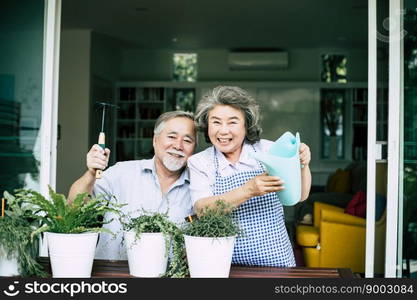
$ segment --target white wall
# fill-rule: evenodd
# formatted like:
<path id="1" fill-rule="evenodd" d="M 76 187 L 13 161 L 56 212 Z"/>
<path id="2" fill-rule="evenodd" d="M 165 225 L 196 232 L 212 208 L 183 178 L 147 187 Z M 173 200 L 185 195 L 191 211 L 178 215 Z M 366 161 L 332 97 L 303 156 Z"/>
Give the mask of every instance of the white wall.
<path id="1" fill-rule="evenodd" d="M 86 170 L 85 159 L 85 155 L 89 148 L 88 140 L 89 132 L 89 114 L 90 110 L 89 105 L 90 90 L 91 34 L 91 30 L 62 30 L 61 35 L 60 70 L 59 79 L 59 99 L 58 122 L 61 126 L 61 138 L 58 142 L 57 149 L 57 191 L 61 193 L 67 194 L 72 183 Z"/>
<path id="2" fill-rule="evenodd" d="M 320 159 L 320 154 L 319 148 L 320 144 L 315 142 L 320 140 L 320 115 L 319 92 L 318 88 L 311 88 L 301 87 L 299 88 L 266 88 L 258 89 L 257 96 L 257 100 L 260 106 L 261 112 L 261 122 L 263 130 L 263 137 L 270 140 L 275 140 L 288 130 L 295 135 L 296 131 L 300 133 L 301 141 L 309 145 L 311 149 L 313 166 Z"/>
<path id="3" fill-rule="evenodd" d="M 120 78 L 121 60 L 121 48 L 122 42 L 118 40 L 102 34 L 93 31 L 91 41 L 91 75 L 90 108 L 90 133 L 89 144 L 91 145 L 97 143 L 98 135 L 101 130 L 102 109 L 95 103 L 100 102 L 114 102 L 114 83 Z M 113 137 L 113 132 L 110 126 L 112 124 L 111 119 L 114 109 L 107 110 L 105 121 L 106 146 L 112 149 L 116 148 L 112 146 Z"/>
<path id="4" fill-rule="evenodd" d="M 320 58 L 321 54 L 330 53 L 337 53 L 346 54 L 348 58 L 348 75 L 349 81 L 367 81 L 367 49 L 348 49 L 303 48 L 305 49 L 293 49 L 289 50 L 289 66 L 287 70 L 264 71 L 233 71 L 229 70 L 227 62 L 228 56 L 228 49 L 208 49 L 195 51 L 198 56 L 198 81 L 216 81 L 220 80 L 229 81 L 319 81 L 320 77 L 321 63 Z M 172 76 L 172 50 L 159 50 L 155 51 L 145 50 L 124 50 L 123 54 L 121 72 L 121 80 L 171 81 Z"/>
<path id="5" fill-rule="evenodd" d="M 91 34 L 91 72 L 92 76 L 96 76 L 113 82 L 118 80 L 120 75 L 121 63 L 121 42 L 118 40 L 102 34 L 93 31 Z"/>
<path id="6" fill-rule="evenodd" d="M 261 88 L 257 90 L 256 98 L 259 103 L 261 111 L 261 122 L 263 130 L 262 137 L 274 141 L 287 131 L 294 133 L 299 132 L 301 141 L 309 146 L 311 151 L 311 159 L 310 168 L 312 172 L 312 180 L 313 185 L 325 185 L 327 181 L 329 174 L 333 172 L 338 168 L 345 168 L 349 163 L 349 153 L 348 149 L 351 145 L 347 144 L 345 154 L 347 159 L 338 161 L 322 160 L 320 157 L 321 152 L 320 115 L 320 87 L 303 86 L 301 82 L 299 87 Z M 350 140 L 348 136 L 346 140 Z M 348 130 L 348 125 L 345 130 Z"/>
<path id="7" fill-rule="evenodd" d="M 57 191 L 66 194 L 74 181 L 81 176 L 86 169 L 85 157 L 92 144 L 96 142 L 101 125 L 101 111 L 93 104 L 98 101 L 112 101 L 114 94 L 113 86 L 120 76 L 121 58 L 120 42 L 110 37 L 87 30 L 62 30 L 61 37 L 60 72 L 59 89 L 59 109 L 58 122 L 61 126 L 61 138 L 58 142 L 57 173 Z M 112 132 L 106 129 L 106 141 L 109 146 L 112 140 Z"/>

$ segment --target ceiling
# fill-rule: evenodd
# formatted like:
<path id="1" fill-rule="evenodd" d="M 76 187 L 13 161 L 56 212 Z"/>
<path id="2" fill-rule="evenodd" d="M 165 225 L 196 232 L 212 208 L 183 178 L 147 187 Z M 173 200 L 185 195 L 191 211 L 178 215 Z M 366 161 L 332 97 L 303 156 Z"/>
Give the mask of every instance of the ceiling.
<path id="1" fill-rule="evenodd" d="M 367 0 L 223 0 L 62 0 L 62 29 L 75 29 L 86 28 L 116 38 L 143 49 L 178 49 L 185 50 L 208 49 L 261 48 L 346 47 L 367 47 Z"/>

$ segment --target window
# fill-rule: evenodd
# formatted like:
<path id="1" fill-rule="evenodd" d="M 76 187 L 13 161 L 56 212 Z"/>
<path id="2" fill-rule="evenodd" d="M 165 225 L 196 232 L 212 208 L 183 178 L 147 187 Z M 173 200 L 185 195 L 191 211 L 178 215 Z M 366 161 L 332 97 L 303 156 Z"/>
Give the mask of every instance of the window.
<path id="1" fill-rule="evenodd" d="M 323 82 L 327 82 L 346 83 L 347 81 L 347 59 L 345 55 L 334 55 L 326 54 L 322 56 L 322 68 L 321 79 Z"/>
<path id="2" fill-rule="evenodd" d="M 44 188 L 40 186 L 40 169 L 42 165 L 47 166 L 49 162 L 41 161 L 41 132 L 43 95 L 42 96 L 43 74 L 42 66 L 45 61 L 44 52 L 44 30 L 50 30 L 44 27 L 45 9 L 46 1 L 28 1 L 24 7 L 17 5 L 16 1 L 1 1 L 0 18 L 5 26 L 0 26 L 0 35 L 2 39 L 0 46 L 0 164 L 0 192 L 1 198 L 6 190 L 13 194 L 15 189 L 26 188 L 40 191 Z M 22 49 L 31 49 L 26 52 Z M 49 130 L 46 126 L 43 130 Z"/>
<path id="3" fill-rule="evenodd" d="M 175 53 L 173 56 L 173 81 L 194 82 L 197 80 L 197 53 Z"/>
<path id="4" fill-rule="evenodd" d="M 193 89 L 174 89 L 175 110 L 181 110 L 190 112 L 194 112 L 195 108 L 195 90 Z"/>
<path id="5" fill-rule="evenodd" d="M 324 159 L 336 160 L 337 159 L 344 159 L 344 120 L 346 91 L 343 89 L 321 89 L 321 115 L 322 157 Z"/>

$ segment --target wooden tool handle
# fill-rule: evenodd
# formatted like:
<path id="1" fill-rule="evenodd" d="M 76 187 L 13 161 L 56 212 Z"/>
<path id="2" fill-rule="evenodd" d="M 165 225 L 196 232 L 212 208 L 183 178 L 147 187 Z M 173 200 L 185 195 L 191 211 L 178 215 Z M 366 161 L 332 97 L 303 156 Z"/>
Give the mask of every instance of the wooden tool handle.
<path id="1" fill-rule="evenodd" d="M 102 177 L 102 173 L 103 171 L 98 169 L 97 171 L 96 169 L 96 179 L 101 179 Z"/>
<path id="2" fill-rule="evenodd" d="M 5 211 L 5 199 L 3 198 L 1 198 L 1 217 L 4 217 Z"/>
<path id="3" fill-rule="evenodd" d="M 98 145 L 104 149 L 105 149 L 105 136 L 104 132 L 100 132 L 98 140 Z M 98 179 L 102 178 L 102 174 L 103 170 L 98 169 L 97 171 L 96 169 L 96 179 Z"/>

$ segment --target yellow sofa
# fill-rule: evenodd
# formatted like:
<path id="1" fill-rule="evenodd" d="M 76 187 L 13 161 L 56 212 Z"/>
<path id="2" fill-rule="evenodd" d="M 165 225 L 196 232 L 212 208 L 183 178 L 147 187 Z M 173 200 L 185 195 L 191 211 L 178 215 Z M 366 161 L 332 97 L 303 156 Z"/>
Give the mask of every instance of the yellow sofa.
<path id="1" fill-rule="evenodd" d="M 337 207 L 332 205 L 319 202 L 315 202 L 313 215 L 314 221 L 313 226 L 305 225 L 298 225 L 296 229 L 296 241 L 303 249 L 304 260 L 307 267 L 317 267 L 350 268 L 353 272 L 360 273 L 364 273 L 365 265 L 365 253 L 366 223 L 365 219 L 344 213 L 344 208 Z M 385 244 L 385 229 L 386 213 L 385 211 L 375 225 L 375 251 L 375 273 L 383 273 L 383 263 Z M 386 195 L 386 165 L 377 166 L 377 172 L 379 178 L 376 183 L 377 188 L 377 192 Z"/>

